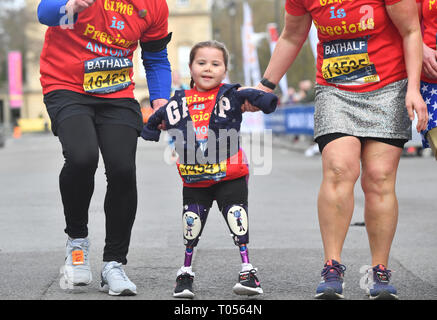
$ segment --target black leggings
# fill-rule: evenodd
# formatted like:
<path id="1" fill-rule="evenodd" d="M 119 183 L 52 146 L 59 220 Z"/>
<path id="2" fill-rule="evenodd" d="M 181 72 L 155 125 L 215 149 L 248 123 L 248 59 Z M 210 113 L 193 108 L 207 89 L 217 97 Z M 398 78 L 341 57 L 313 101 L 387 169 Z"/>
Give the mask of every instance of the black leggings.
<path id="1" fill-rule="evenodd" d="M 108 124 L 96 125 L 90 115 L 76 115 L 63 120 L 59 125 L 57 131 L 63 150 L 65 162 L 59 177 L 61 194 L 66 222 L 65 232 L 72 238 L 82 238 L 88 236 L 88 211 L 94 188 L 94 177 L 98 164 L 100 150 L 104 161 L 107 184 L 107 189 L 104 204 L 104 208 L 106 219 L 106 235 L 103 261 L 116 261 L 127 264 L 126 258 L 130 241 L 131 231 L 135 218 L 137 206 L 136 169 L 135 161 L 138 135 L 137 130 L 126 125 Z"/>

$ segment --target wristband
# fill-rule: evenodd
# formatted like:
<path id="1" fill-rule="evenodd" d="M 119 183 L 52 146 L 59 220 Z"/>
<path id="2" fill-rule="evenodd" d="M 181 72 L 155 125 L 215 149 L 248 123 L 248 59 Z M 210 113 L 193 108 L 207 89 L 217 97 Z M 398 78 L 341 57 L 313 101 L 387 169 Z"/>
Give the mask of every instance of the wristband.
<path id="1" fill-rule="evenodd" d="M 262 80 L 260 82 L 262 85 L 272 90 L 274 90 L 276 88 L 276 84 L 272 83 L 272 82 L 265 78 L 262 78 Z"/>

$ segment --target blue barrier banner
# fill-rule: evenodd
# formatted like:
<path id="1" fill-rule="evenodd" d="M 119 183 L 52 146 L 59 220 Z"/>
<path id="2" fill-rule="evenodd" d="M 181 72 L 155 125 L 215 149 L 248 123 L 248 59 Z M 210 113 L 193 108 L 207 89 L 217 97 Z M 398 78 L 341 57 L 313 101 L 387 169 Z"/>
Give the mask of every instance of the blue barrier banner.
<path id="1" fill-rule="evenodd" d="M 264 115 L 265 123 L 265 129 L 271 129 L 274 133 L 291 134 L 303 134 L 314 135 L 314 105 L 292 105 L 290 106 L 284 106 L 278 107 L 274 113 L 266 115 Z"/>

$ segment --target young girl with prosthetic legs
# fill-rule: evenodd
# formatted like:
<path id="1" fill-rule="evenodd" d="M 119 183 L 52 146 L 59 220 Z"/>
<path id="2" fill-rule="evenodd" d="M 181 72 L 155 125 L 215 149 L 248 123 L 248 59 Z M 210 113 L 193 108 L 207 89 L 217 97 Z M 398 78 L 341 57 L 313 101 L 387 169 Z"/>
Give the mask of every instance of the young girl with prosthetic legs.
<path id="1" fill-rule="evenodd" d="M 234 241 L 235 245 L 239 247 L 241 257 L 242 267 L 237 284 L 233 288 L 234 293 L 241 295 L 257 295 L 263 292 L 258 279 L 256 269 L 250 264 L 247 245 L 249 241 L 248 224 L 248 210 L 247 201 L 248 195 L 247 180 L 245 176 L 234 180 L 224 181 L 207 188 L 194 188 L 184 187 L 183 193 L 184 205 L 182 216 L 184 236 L 184 242 L 186 247 L 184 265 L 178 270 L 174 297 L 179 297 L 192 298 L 194 295 L 192 288 L 194 273 L 192 270 L 192 260 L 194 249 L 197 245 L 203 231 L 212 204 L 215 199 L 222 214 L 229 228 L 230 234 Z"/>
<path id="2" fill-rule="evenodd" d="M 239 248 L 242 265 L 237 284 L 233 288 L 234 293 L 241 295 L 257 295 L 263 292 L 257 276 L 257 270 L 250 264 L 247 246 L 249 241 L 248 222 L 248 178 L 249 172 L 244 153 L 239 144 L 239 134 L 242 117 L 241 107 L 246 100 L 266 113 L 274 112 L 277 104 L 277 97 L 273 94 L 253 89 L 239 90 L 239 84 L 223 84 L 227 69 L 228 55 L 226 48 L 220 43 L 213 40 L 196 44 L 191 51 L 189 65 L 192 77 L 191 90 L 177 90 L 167 105 L 155 112 L 150 118 L 141 135 L 145 140 L 158 141 L 161 128 L 168 130 L 169 135 L 173 137 L 179 158 L 177 162 L 178 171 L 183 181 L 183 210 L 182 214 L 184 243 L 186 247 L 184 265 L 178 270 L 174 297 L 185 298 L 194 298 L 193 286 L 194 273 L 192 269 L 192 257 L 205 225 L 211 207 L 215 199 L 228 226 L 234 242 Z"/>

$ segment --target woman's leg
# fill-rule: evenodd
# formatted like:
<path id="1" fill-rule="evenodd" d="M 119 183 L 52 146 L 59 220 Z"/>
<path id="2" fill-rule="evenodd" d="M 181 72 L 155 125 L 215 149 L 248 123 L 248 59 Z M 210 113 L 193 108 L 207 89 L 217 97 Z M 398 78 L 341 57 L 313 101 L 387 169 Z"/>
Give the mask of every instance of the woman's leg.
<path id="1" fill-rule="evenodd" d="M 387 266 L 391 245 L 395 234 L 398 217 L 398 204 L 395 192 L 396 175 L 402 149 L 385 143 L 372 140 L 367 140 L 364 144 L 362 150 L 362 163 L 363 169 L 361 183 L 365 196 L 365 220 L 372 257 L 372 266 L 380 264 Z"/>
<path id="2" fill-rule="evenodd" d="M 107 189 L 105 199 L 104 207 L 106 219 L 106 235 L 103 261 L 116 261 L 125 264 L 130 242 L 131 232 L 135 218 L 137 207 L 136 161 L 136 153 L 138 136 L 138 132 L 132 127 L 125 125 L 106 124 L 97 126 L 99 144 L 105 166 L 107 181 Z"/>
<path id="3" fill-rule="evenodd" d="M 97 168 L 99 155 L 97 137 L 93 119 L 88 115 L 76 115 L 68 118 L 59 123 L 57 132 L 62 146 L 65 162 L 59 177 L 60 190 L 63 204 L 66 223 L 66 227 L 65 232 L 72 238 L 84 238 L 88 236 L 88 211 L 90 202 L 94 189 L 94 176 Z"/>
<path id="4" fill-rule="evenodd" d="M 341 253 L 353 212 L 354 208 L 354 186 L 360 174 L 360 165 L 361 143 L 358 138 L 350 136 L 345 136 L 332 141 L 325 146 L 322 152 L 323 176 L 318 198 L 318 215 L 324 250 L 325 261 L 334 260 L 341 263 Z"/>

